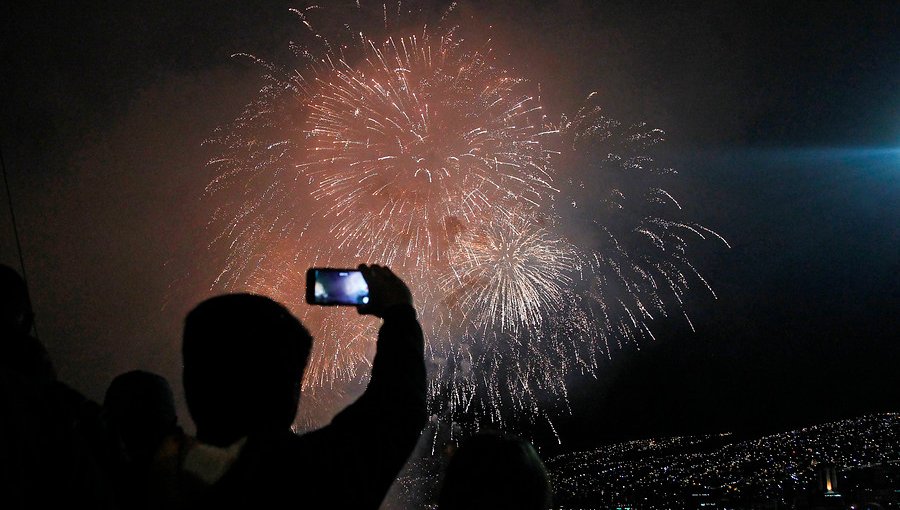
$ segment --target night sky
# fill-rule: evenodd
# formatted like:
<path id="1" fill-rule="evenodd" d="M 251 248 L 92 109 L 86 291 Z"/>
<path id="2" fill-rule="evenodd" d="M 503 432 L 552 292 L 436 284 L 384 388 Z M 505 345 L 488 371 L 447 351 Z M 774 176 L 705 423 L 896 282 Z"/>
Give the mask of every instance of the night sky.
<path id="1" fill-rule="evenodd" d="M 552 108 L 569 109 L 593 90 L 612 116 L 661 128 L 668 133 L 663 155 L 681 174 L 671 189 L 690 217 L 727 237 L 732 249 L 710 243 L 699 246 L 693 260 L 718 293 L 717 301 L 698 291 L 685 302 L 696 332 L 680 318 L 658 321 L 657 341 L 615 352 L 597 378 L 572 379 L 572 416 L 557 420 L 564 442 L 586 446 L 601 439 L 726 430 L 754 433 L 873 411 L 900 411 L 900 295 L 900 2 L 698 2 L 686 7 L 659 2 L 473 2 L 462 2 L 464 11 L 495 27 L 495 47 L 525 75 L 554 90 Z M 201 143 L 215 127 L 232 119 L 259 88 L 258 69 L 229 56 L 240 50 L 280 60 L 300 24 L 287 11 L 295 3 L 277 0 L 266 2 L 52 2 L 7 2 L 3 9 L 0 145 L 7 167 L 40 334 L 65 381 L 98 400 L 114 375 L 137 367 L 160 372 L 180 388 L 180 325 L 186 310 L 208 294 L 208 282 L 200 280 L 203 230 L 210 216 L 200 198 L 212 175 L 203 165 L 211 154 Z M 0 261 L 19 267 L 5 198 L 0 216 Z"/>

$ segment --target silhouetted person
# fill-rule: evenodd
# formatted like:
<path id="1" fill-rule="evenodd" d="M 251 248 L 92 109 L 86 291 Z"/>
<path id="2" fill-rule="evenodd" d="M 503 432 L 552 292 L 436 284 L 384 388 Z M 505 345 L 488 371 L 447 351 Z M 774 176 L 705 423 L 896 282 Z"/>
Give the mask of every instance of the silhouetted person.
<path id="1" fill-rule="evenodd" d="M 33 314 L 25 282 L 14 269 L 4 264 L 0 264 L 0 322 L 5 330 L 13 330 L 23 334 L 29 334 L 33 323 Z"/>
<path id="2" fill-rule="evenodd" d="M 36 501 L 30 496 L 42 488 L 41 478 L 49 471 L 43 466 L 54 457 L 54 447 L 46 444 L 53 431 L 51 421 L 54 415 L 45 391 L 46 384 L 52 379 L 52 368 L 48 371 L 49 357 L 41 344 L 29 335 L 33 317 L 25 283 L 15 270 L 5 265 L 0 265 L 0 494 L 3 499 L 1 507 L 25 508 Z M 38 493 L 36 503 L 49 503 L 54 500 Z"/>
<path id="3" fill-rule="evenodd" d="M 103 415 L 107 433 L 104 443 L 97 444 L 96 448 L 115 490 L 118 506 L 122 508 L 149 508 L 153 504 L 150 500 L 154 495 L 148 481 L 154 461 L 166 440 L 179 440 L 183 432 L 178 425 L 173 393 L 168 383 L 162 376 L 145 371 L 135 370 L 117 376 L 107 389 L 103 405 Z"/>
<path id="4" fill-rule="evenodd" d="M 49 383 L 56 379 L 55 371 L 45 348 L 38 340 L 30 335 L 34 318 L 28 292 L 24 281 L 15 270 L 5 265 L 0 264 L 0 368 L 14 371 L 39 384 Z"/>
<path id="5" fill-rule="evenodd" d="M 0 497 L 4 498 L 0 503 L 3 508 L 46 508 L 66 506 L 100 508 L 108 508 L 112 502 L 106 482 L 85 438 L 85 429 L 92 428 L 99 413 L 99 407 L 68 386 L 58 381 L 49 356 L 43 345 L 30 334 L 33 323 L 33 313 L 24 280 L 10 267 L 0 264 Z"/>
<path id="6" fill-rule="evenodd" d="M 359 312 L 382 318 L 370 382 L 364 394 L 323 428 L 297 437 L 291 430 L 299 399 L 302 378 L 313 340 L 307 331 L 283 306 L 265 297 L 247 294 L 222 295 L 203 302 L 187 315 L 183 338 L 184 386 L 188 407 L 195 422 L 199 443 L 182 445 L 179 487 L 197 487 L 199 481 L 211 485 L 208 490 L 185 494 L 181 491 L 182 504 L 221 508 L 267 508 L 293 502 L 305 508 L 376 509 L 414 447 L 426 419 L 423 337 L 407 286 L 387 268 L 372 266 L 360 266 L 370 290 L 371 303 L 358 308 Z"/>
<path id="7" fill-rule="evenodd" d="M 162 376 L 141 370 L 135 370 L 117 376 L 112 382 L 107 390 L 103 406 L 104 414 L 111 430 L 121 443 L 122 449 L 129 462 L 141 465 L 148 465 L 165 438 L 179 430 L 173 394 L 168 382 Z"/>
<path id="8" fill-rule="evenodd" d="M 485 510 L 491 509 L 548 510 L 552 502 L 552 493 L 547 471 L 531 444 L 519 438 L 492 433 L 483 433 L 470 438 L 453 455 L 448 465 L 439 498 L 438 510 Z"/>

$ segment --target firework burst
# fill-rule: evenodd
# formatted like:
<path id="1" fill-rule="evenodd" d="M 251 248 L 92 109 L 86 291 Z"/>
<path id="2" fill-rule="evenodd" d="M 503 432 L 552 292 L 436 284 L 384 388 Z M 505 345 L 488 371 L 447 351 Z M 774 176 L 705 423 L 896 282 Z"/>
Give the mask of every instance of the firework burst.
<path id="1" fill-rule="evenodd" d="M 252 290 L 270 295 L 295 308 L 316 333 L 317 342 L 304 385 L 308 393 L 346 381 L 361 382 L 372 351 L 373 327 L 349 313 L 300 307 L 304 270 L 311 266 L 353 266 L 362 261 L 386 263 L 408 279 L 420 308 L 430 366 L 430 406 L 435 415 L 501 422 L 508 412 L 531 417 L 547 416 L 547 402 L 565 405 L 567 376 L 595 372 L 614 347 L 652 337 L 652 319 L 682 308 L 682 296 L 697 282 L 707 285 L 688 258 L 687 239 L 719 236 L 704 227 L 678 220 L 682 206 L 659 183 L 672 170 L 656 165 L 649 154 L 663 132 L 638 126 L 626 127 L 604 115 L 591 98 L 573 114 L 550 122 L 531 83 L 493 59 L 487 39 L 476 45 L 457 35 L 458 28 L 445 28 L 447 16 L 434 28 L 402 29 L 390 20 L 410 15 L 397 4 L 396 13 L 382 6 L 376 23 L 362 21 L 337 27 L 324 15 L 324 29 L 313 20 L 319 8 L 297 9 L 308 42 L 291 44 L 297 60 L 287 69 L 250 56 L 264 71 L 265 85 L 239 116 L 209 140 L 219 154 L 209 164 L 215 174 L 206 192 L 220 200 L 210 225 L 216 229 L 209 249 L 225 254 L 214 288 Z M 348 18 L 365 18 L 366 10 L 357 4 L 348 8 Z M 358 27 L 376 28 L 381 35 L 370 35 Z"/>
<path id="2" fill-rule="evenodd" d="M 312 196 L 323 204 L 321 215 L 336 238 L 338 249 L 396 264 L 415 266 L 427 274 L 434 264 L 446 264 L 447 253 L 460 231 L 526 203 L 536 205 L 550 189 L 547 154 L 541 139 L 556 132 L 541 125 L 540 108 L 532 98 L 515 92 L 521 81 L 494 67 L 484 55 L 462 51 L 451 33 L 434 38 L 424 31 L 417 36 L 390 38 L 380 44 L 361 35 L 358 42 L 362 50 L 354 67 L 342 55 L 331 55 L 310 70 L 314 77 L 305 132 L 309 142 L 308 161 L 297 166 L 316 186 Z"/>
<path id="3" fill-rule="evenodd" d="M 515 211 L 469 228 L 461 234 L 449 251 L 450 276 L 445 278 L 445 288 L 453 289 L 445 298 L 452 308 L 463 311 L 463 322 L 470 322 L 483 333 L 492 328 L 517 334 L 522 330 L 540 331 L 545 317 L 559 313 L 563 309 L 564 291 L 573 284 L 573 269 L 577 269 L 578 259 L 575 248 L 564 241 L 552 236 L 550 226 L 531 214 Z"/>

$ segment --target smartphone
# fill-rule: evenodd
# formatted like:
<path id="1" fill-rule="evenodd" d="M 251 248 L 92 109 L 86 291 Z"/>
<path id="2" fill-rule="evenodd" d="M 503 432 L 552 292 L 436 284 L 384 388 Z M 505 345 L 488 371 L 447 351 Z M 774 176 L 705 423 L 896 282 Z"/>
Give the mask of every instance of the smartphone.
<path id="1" fill-rule="evenodd" d="M 310 304 L 331 306 L 335 305 L 354 306 L 369 304 L 369 292 L 368 285 L 360 271 L 351 269 L 317 268 L 307 269 L 306 282 L 306 301 Z"/>

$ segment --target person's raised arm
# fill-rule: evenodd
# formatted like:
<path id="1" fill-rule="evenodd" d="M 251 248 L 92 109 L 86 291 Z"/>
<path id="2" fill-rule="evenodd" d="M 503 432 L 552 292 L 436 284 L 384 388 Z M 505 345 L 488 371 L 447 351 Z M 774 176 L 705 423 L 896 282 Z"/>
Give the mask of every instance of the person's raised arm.
<path id="1" fill-rule="evenodd" d="M 377 265 L 359 265 L 360 270 L 369 284 L 370 298 L 369 304 L 358 307 L 359 313 L 373 315 L 384 320 L 379 332 L 375 359 L 373 363 L 371 379 L 366 392 L 357 403 L 369 405 L 368 400 L 388 400 L 374 405 L 405 411 L 403 417 L 411 417 L 414 412 L 419 415 L 420 421 L 416 426 L 420 431 L 425 419 L 425 393 L 424 338 L 416 316 L 411 293 L 407 285 L 388 268 Z"/>
<path id="2" fill-rule="evenodd" d="M 304 437 L 316 448 L 325 445 L 335 460 L 334 473 L 347 487 L 335 497 L 336 507 L 377 508 L 391 484 L 413 450 L 427 418 L 425 402 L 426 386 L 423 333 L 417 320 L 411 294 L 405 283 L 387 267 L 360 265 L 360 269 L 369 285 L 369 304 L 358 307 L 358 312 L 382 318 L 383 322 L 378 334 L 377 345 L 370 381 L 363 395 L 333 419 L 331 424 Z"/>
<path id="3" fill-rule="evenodd" d="M 369 284 L 370 303 L 357 307 L 360 314 L 373 315 L 382 319 L 383 323 L 379 330 L 375 358 L 373 362 L 371 377 L 366 392 L 352 405 L 336 417 L 333 423 L 348 419 L 355 419 L 357 413 L 365 413 L 369 428 L 373 425 L 371 420 L 376 420 L 377 426 L 387 429 L 382 431 L 398 439 L 404 437 L 411 438 L 410 451 L 426 421 L 425 399 L 426 381 L 424 358 L 424 337 L 416 316 L 411 293 L 406 284 L 387 267 L 376 265 L 358 267 Z"/>

